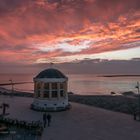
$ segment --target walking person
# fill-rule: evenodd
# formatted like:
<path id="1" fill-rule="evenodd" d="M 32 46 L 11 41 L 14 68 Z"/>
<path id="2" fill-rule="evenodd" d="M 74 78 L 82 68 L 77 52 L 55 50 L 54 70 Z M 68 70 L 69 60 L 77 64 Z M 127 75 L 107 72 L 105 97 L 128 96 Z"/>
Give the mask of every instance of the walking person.
<path id="1" fill-rule="evenodd" d="M 137 121 L 137 115 L 135 111 L 133 115 L 135 116 L 133 116 L 135 121 L 136 119 Z"/>
<path id="2" fill-rule="evenodd" d="M 50 126 L 50 124 L 52 116 L 49 114 L 48 113 L 47 118 L 48 126 Z"/>
<path id="3" fill-rule="evenodd" d="M 43 123 L 44 129 L 46 126 L 47 120 L 47 116 L 45 112 L 43 115 Z"/>

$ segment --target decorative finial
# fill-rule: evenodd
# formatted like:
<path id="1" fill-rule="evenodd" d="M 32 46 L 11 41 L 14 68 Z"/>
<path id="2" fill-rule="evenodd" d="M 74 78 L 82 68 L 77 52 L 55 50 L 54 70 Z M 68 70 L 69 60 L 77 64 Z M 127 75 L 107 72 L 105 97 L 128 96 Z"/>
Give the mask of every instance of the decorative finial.
<path id="1" fill-rule="evenodd" d="M 51 62 L 50 64 L 50 68 L 53 68 L 54 63 Z"/>

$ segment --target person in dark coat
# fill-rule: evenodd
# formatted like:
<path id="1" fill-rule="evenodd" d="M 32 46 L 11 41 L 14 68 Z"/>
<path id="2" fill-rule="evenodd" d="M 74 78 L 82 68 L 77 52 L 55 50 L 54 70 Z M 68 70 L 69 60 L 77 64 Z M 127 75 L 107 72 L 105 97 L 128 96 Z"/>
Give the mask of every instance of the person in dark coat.
<path id="1" fill-rule="evenodd" d="M 52 116 L 49 114 L 47 116 L 48 126 L 50 126 L 50 124 Z"/>
<path id="2" fill-rule="evenodd" d="M 137 118 L 137 115 L 135 111 L 133 115 L 134 115 L 134 120 L 138 119 Z"/>
<path id="3" fill-rule="evenodd" d="M 43 115 L 43 123 L 44 129 L 46 126 L 47 120 L 47 116 L 45 112 Z"/>

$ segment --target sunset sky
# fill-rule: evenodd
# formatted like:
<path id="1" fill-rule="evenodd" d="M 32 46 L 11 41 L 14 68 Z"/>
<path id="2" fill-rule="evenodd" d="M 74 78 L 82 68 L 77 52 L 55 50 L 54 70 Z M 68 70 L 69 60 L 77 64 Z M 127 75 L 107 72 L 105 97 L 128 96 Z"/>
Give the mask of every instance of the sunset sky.
<path id="1" fill-rule="evenodd" d="M 88 59 L 90 60 L 100 58 L 98 59 L 121 60 L 129 60 L 135 58 L 140 58 L 140 0 L 0 0 L 0 65 L 5 64 L 9 65 L 14 64 L 19 65 L 23 64 L 27 65 L 39 63 L 51 63 L 49 62 L 59 63 L 70 62 Z"/>

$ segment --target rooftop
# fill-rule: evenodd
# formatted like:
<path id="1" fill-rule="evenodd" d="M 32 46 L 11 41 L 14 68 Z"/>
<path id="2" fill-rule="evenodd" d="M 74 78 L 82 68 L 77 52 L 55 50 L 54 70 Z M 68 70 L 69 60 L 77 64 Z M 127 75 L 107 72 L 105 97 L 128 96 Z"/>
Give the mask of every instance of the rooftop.
<path id="1" fill-rule="evenodd" d="M 43 71 L 42 71 L 34 78 L 67 78 L 62 72 L 58 70 L 53 68 L 48 68 L 50 69 L 47 69 Z"/>

